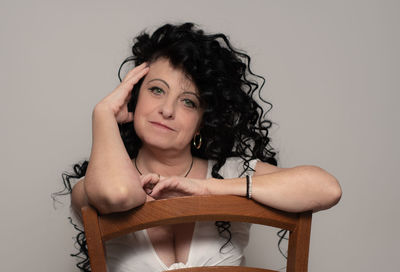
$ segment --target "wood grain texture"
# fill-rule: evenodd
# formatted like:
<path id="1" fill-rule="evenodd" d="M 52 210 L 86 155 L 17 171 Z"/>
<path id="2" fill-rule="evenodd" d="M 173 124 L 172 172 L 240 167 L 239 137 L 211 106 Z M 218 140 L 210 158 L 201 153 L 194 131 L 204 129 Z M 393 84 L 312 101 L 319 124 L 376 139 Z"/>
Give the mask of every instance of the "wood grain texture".
<path id="1" fill-rule="evenodd" d="M 88 248 L 90 263 L 93 272 L 106 272 L 106 265 L 105 256 L 104 245 L 101 232 L 99 226 L 99 218 L 97 213 L 95 209 L 89 206 L 81 208 L 84 225 L 86 240 Z"/>

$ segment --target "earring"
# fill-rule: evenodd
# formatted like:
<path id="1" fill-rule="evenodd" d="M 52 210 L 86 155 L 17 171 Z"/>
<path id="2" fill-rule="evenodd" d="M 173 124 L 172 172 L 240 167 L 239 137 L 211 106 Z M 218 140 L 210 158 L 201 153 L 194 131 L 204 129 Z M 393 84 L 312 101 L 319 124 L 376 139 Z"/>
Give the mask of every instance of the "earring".
<path id="1" fill-rule="evenodd" d="M 200 148 L 202 144 L 202 138 L 200 133 L 199 132 L 195 134 L 193 138 L 193 145 L 196 149 L 200 149 Z"/>

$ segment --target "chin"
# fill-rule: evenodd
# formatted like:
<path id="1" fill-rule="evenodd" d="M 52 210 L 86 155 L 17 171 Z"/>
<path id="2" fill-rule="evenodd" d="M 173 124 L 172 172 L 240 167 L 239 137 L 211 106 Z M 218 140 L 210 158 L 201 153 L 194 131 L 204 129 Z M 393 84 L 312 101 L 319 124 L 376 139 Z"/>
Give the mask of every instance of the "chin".
<path id="1" fill-rule="evenodd" d="M 142 141 L 143 145 L 165 150 L 169 149 L 173 149 L 174 146 L 170 138 L 169 140 L 167 137 L 160 139 L 160 137 L 150 137 L 150 139 L 145 139 L 147 138 L 142 139 Z"/>
<path id="2" fill-rule="evenodd" d="M 189 150 L 190 148 L 190 144 L 188 144 L 184 146 L 181 141 L 176 141 L 176 138 L 172 139 L 167 137 L 160 139 L 160 137 L 153 137 L 153 138 L 147 141 L 146 140 L 142 141 L 143 145 L 149 147 L 153 149 L 158 149 L 162 151 L 178 151 L 183 150 L 189 146 Z"/>

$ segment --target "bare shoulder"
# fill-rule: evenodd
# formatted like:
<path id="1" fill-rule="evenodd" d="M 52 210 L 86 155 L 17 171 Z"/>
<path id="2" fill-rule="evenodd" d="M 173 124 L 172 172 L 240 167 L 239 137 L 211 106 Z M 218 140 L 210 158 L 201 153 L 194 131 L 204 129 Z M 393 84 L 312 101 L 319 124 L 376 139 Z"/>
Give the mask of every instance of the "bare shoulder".
<path id="1" fill-rule="evenodd" d="M 254 176 L 269 174 L 281 171 L 284 168 L 280 168 L 276 166 L 265 162 L 259 161 L 258 161 L 256 165 L 255 170 Z"/>

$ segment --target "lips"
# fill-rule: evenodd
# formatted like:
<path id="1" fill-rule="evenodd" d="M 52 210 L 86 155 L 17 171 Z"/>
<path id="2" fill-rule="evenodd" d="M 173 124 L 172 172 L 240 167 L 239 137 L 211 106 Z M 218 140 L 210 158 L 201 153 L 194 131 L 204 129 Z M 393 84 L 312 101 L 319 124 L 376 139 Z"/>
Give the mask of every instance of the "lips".
<path id="1" fill-rule="evenodd" d="M 157 127 L 162 128 L 173 131 L 175 131 L 174 129 L 166 125 L 159 122 L 151 121 L 150 122 L 151 124 Z"/>

